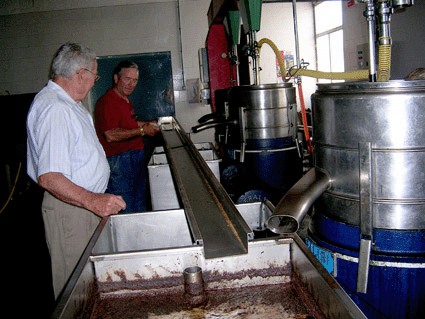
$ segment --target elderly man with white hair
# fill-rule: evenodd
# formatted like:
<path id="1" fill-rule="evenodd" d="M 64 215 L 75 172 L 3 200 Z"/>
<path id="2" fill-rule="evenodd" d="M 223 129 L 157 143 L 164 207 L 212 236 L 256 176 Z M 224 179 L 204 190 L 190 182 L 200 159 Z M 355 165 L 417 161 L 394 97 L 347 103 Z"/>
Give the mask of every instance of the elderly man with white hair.
<path id="1" fill-rule="evenodd" d="M 59 295 L 71 274 L 101 219 L 126 208 L 123 197 L 105 193 L 109 177 L 109 166 L 104 151 L 97 138 L 92 118 L 81 102 L 87 95 L 98 78 L 96 57 L 95 53 L 88 48 L 75 43 L 66 43 L 60 47 L 53 59 L 51 77 L 47 84 L 35 97 L 27 117 L 27 172 L 32 179 L 45 189 L 42 208 L 46 237 L 52 263 L 53 282 L 55 298 Z"/>

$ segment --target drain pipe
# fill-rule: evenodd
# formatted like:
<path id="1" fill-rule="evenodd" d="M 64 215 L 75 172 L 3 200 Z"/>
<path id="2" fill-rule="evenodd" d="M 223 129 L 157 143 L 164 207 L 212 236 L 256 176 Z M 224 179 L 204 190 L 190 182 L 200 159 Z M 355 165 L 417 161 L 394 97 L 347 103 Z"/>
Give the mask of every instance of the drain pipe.
<path id="1" fill-rule="evenodd" d="M 279 234 L 286 234 L 296 232 L 305 216 L 313 204 L 329 187 L 331 183 L 329 175 L 324 172 L 319 170 L 316 168 L 312 168 L 284 195 L 277 205 L 273 213 L 266 222 L 267 228 L 273 232 Z"/>
<path id="2" fill-rule="evenodd" d="M 179 45 L 182 71 L 182 90 L 184 90 L 186 89 L 185 80 L 185 76 L 183 60 L 183 53 L 182 36 L 181 23 L 180 4 L 180 0 L 178 0 L 177 3 L 178 24 L 179 34 Z"/>
<path id="3" fill-rule="evenodd" d="M 298 28 L 297 23 L 298 25 L 297 17 L 297 13 L 296 0 L 293 0 L 292 2 L 293 16 L 294 28 L 295 46 L 295 51 L 297 66 L 297 68 L 301 69 L 300 60 L 299 43 L 298 32 Z"/>

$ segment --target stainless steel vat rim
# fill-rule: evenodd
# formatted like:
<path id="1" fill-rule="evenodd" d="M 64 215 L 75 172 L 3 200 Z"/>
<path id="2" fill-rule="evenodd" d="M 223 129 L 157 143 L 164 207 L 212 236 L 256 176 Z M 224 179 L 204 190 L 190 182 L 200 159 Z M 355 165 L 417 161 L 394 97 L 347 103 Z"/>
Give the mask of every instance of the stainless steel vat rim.
<path id="1" fill-rule="evenodd" d="M 253 150 L 249 149 L 245 150 L 245 153 L 270 153 L 286 151 L 290 151 L 298 148 L 295 146 L 292 147 L 283 148 L 275 149 L 257 149 Z M 235 149 L 234 152 L 239 153 L 240 153 L 240 149 Z"/>
<path id="2" fill-rule="evenodd" d="M 373 92 L 377 90 L 388 89 L 393 89 L 394 91 L 415 90 L 425 90 L 425 80 L 408 81 L 402 80 L 393 80 L 386 82 L 368 82 L 364 81 L 358 82 L 336 83 L 317 84 L 318 88 L 316 92 L 324 92 L 337 91 L 341 93 L 361 93 L 365 91 L 368 92 Z"/>
<path id="3" fill-rule="evenodd" d="M 230 91 L 239 91 L 237 90 L 245 91 L 258 90 L 275 89 L 288 88 L 292 88 L 294 84 L 287 82 L 283 83 L 273 83 L 269 84 L 253 85 L 244 85 L 232 87 L 231 86 Z"/>
<path id="4" fill-rule="evenodd" d="M 372 152 L 377 153 L 383 153 L 408 152 L 423 152 L 425 151 L 425 147 L 420 146 L 416 147 L 412 147 L 410 146 L 405 148 L 397 147 L 374 147 L 372 148 Z M 344 145 L 339 145 L 322 143 L 317 141 L 312 141 L 313 145 L 324 149 L 331 149 L 345 151 L 358 151 L 358 147 L 351 147 Z"/>
<path id="5" fill-rule="evenodd" d="M 385 198 L 373 197 L 373 202 L 376 203 L 396 204 L 409 205 L 421 205 L 425 204 L 425 197 L 424 199 L 394 198 Z M 355 201 L 359 201 L 359 196 L 355 196 L 334 191 L 328 190 L 327 190 L 323 193 L 325 193 L 333 197 L 334 197 L 346 200 Z"/>
<path id="6" fill-rule="evenodd" d="M 393 231 L 412 231 L 425 229 L 425 219 L 422 213 L 425 204 L 424 200 L 420 202 L 396 201 L 379 200 L 373 199 L 373 229 L 385 229 Z M 320 201 L 315 203 L 316 212 L 333 220 L 357 227 L 360 223 L 359 204 L 359 198 L 355 198 L 350 196 L 343 196 L 327 191 L 322 194 Z"/>

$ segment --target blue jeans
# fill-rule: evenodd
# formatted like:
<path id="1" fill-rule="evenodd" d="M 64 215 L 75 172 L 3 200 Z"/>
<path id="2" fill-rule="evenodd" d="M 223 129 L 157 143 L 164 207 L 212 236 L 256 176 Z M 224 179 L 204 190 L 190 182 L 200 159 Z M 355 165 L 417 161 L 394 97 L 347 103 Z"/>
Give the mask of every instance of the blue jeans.
<path id="1" fill-rule="evenodd" d="M 111 170 L 108 185 L 108 193 L 122 196 L 126 204 L 126 209 L 120 212 L 121 213 L 139 212 L 146 211 L 146 183 L 147 169 L 144 160 L 144 150 L 137 150 L 133 151 L 129 151 L 109 157 L 107 159 Z"/>

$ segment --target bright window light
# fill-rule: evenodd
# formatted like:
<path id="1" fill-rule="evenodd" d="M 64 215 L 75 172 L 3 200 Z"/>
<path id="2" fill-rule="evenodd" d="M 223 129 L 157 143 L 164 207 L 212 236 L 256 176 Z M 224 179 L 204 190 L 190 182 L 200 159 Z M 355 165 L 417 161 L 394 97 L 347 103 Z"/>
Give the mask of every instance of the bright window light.
<path id="1" fill-rule="evenodd" d="M 345 72 L 344 61 L 343 37 L 342 22 L 342 1 L 333 0 L 331 1 L 325 1 L 321 2 L 315 6 L 315 18 L 316 40 L 317 60 L 318 70 L 325 72 Z M 319 79 L 320 83 L 332 82 L 329 80 Z M 331 81 L 334 82 L 341 82 L 339 81 Z"/>

